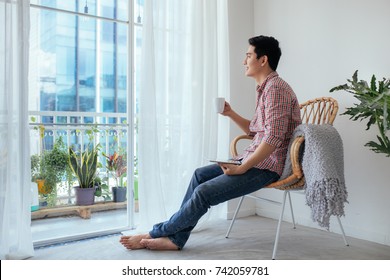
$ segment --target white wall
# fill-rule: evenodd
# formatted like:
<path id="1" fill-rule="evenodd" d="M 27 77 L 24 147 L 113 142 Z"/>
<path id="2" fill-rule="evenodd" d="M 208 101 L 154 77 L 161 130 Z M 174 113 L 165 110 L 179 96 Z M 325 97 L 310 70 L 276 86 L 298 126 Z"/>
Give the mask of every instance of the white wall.
<path id="1" fill-rule="evenodd" d="M 357 101 L 351 95 L 345 92 L 329 93 L 329 89 L 337 85 L 345 83 L 355 70 L 359 70 L 359 78 L 370 80 L 372 74 L 376 74 L 377 78 L 390 77 L 390 38 L 389 34 L 390 20 L 388 13 L 390 9 L 390 2 L 386 0 L 361 1 L 357 0 L 297 0 L 293 1 L 279 0 L 254 0 L 253 12 L 254 34 L 272 35 L 280 41 L 283 55 L 277 72 L 294 88 L 300 102 L 319 96 L 332 96 L 339 101 L 340 113 Z M 340 133 L 344 143 L 345 175 L 350 204 L 346 204 L 346 217 L 342 219 L 346 234 L 353 237 L 390 245 L 390 158 L 375 153 L 363 146 L 366 142 L 376 139 L 377 130 L 375 126 L 367 132 L 365 122 L 353 122 L 346 116 L 338 116 L 334 124 Z M 244 28 L 240 31 L 229 30 L 236 37 L 231 39 L 231 51 L 238 51 L 250 33 L 243 21 L 250 23 L 253 17 L 247 14 L 249 8 L 247 2 L 230 0 L 230 7 L 237 9 L 229 14 L 237 17 L 230 28 Z M 293 195 L 294 213 L 299 224 L 317 227 L 310 219 L 310 209 L 305 205 L 304 195 Z M 231 81 L 231 99 L 240 102 L 240 109 L 248 108 L 248 100 L 242 100 L 242 92 L 253 90 L 246 80 Z M 255 211 L 260 215 L 277 218 L 279 209 L 269 204 L 258 203 Z M 267 197 L 280 199 L 282 191 L 272 190 L 260 190 Z M 235 60 L 236 54 L 232 53 L 231 58 L 232 77 L 236 69 Z M 331 231 L 340 232 L 337 224 L 332 221 Z M 242 11 L 236 11 L 242 8 L 243 3 L 247 3 Z M 291 220 L 288 213 L 285 220 Z M 235 133 L 232 129 L 231 137 Z M 242 86 L 242 91 L 238 90 Z"/>

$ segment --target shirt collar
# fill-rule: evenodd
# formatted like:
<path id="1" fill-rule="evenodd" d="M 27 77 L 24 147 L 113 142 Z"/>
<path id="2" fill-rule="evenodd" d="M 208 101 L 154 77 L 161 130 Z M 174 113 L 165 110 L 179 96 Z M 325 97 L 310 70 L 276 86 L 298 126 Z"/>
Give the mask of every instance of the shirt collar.
<path id="1" fill-rule="evenodd" d="M 273 78 L 278 76 L 278 73 L 275 71 L 274 71 L 270 73 L 262 83 L 261 85 L 257 85 L 256 90 L 260 95 L 263 91 L 265 87 L 265 86 L 269 80 Z"/>

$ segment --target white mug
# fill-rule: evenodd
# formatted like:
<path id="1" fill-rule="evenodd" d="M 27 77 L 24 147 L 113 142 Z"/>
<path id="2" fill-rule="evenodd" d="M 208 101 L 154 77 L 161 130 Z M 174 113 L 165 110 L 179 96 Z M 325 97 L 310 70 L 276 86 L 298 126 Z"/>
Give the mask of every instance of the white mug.
<path id="1" fill-rule="evenodd" d="M 222 113 L 224 110 L 225 102 L 225 98 L 221 97 L 217 97 L 215 100 L 215 109 L 217 113 Z"/>

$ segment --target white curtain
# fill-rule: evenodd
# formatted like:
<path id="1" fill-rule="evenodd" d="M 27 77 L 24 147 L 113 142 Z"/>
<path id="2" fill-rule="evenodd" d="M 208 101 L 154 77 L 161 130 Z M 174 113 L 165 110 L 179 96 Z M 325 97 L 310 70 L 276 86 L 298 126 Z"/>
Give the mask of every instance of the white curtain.
<path id="1" fill-rule="evenodd" d="M 229 89 L 229 78 L 227 18 L 227 0 L 145 0 L 141 80 L 139 103 L 139 200 L 141 228 L 149 229 L 154 223 L 163 221 L 171 216 L 179 207 L 193 172 L 198 167 L 208 164 L 208 160 L 221 153 L 218 149 L 218 125 L 220 116 L 215 112 L 213 102 L 216 97 L 228 97 Z"/>
<path id="2" fill-rule="evenodd" d="M 30 189 L 31 185 L 30 175 L 29 146 L 28 111 L 28 76 L 29 26 L 29 0 L 0 0 L 0 259 L 22 259 L 33 255 L 33 247 L 30 227 L 31 221 L 30 203 L 31 199 Z"/>

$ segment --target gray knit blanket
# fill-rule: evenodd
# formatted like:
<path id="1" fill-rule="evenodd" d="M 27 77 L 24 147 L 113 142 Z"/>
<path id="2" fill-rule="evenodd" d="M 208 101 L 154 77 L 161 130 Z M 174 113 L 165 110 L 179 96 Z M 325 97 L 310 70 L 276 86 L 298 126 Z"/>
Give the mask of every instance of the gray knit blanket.
<path id="1" fill-rule="evenodd" d="M 330 125 L 323 125 L 301 124 L 295 130 L 290 145 L 284 170 L 281 179 L 286 177 L 291 174 L 291 170 L 290 149 L 292 141 L 298 136 L 305 136 L 304 148 L 302 158 L 302 167 L 305 177 L 305 187 L 306 203 L 311 209 L 312 219 L 321 226 L 329 230 L 329 224 L 330 216 L 344 216 L 344 204 L 347 200 L 348 195 L 345 184 L 344 173 L 344 168 L 343 145 L 341 137 L 335 128 Z"/>

